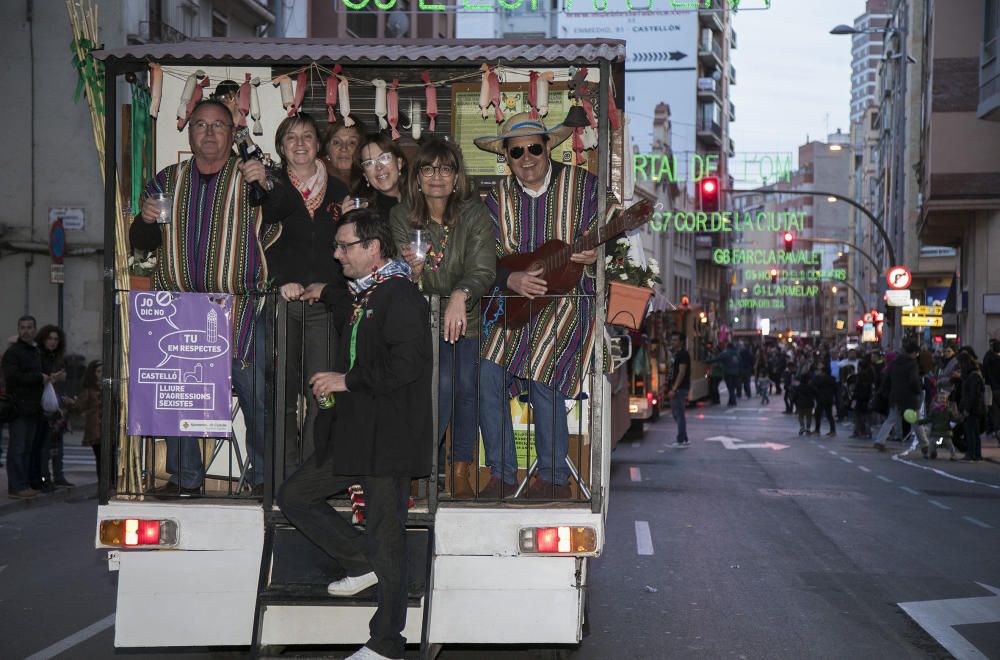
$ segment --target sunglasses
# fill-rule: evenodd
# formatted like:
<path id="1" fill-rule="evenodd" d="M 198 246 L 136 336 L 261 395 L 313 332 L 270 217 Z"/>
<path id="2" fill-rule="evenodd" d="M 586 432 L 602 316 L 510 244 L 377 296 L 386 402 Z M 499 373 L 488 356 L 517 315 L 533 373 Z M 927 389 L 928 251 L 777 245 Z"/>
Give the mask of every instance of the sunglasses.
<path id="1" fill-rule="evenodd" d="M 525 151 L 525 147 L 519 146 L 509 148 L 509 155 L 514 160 L 518 160 L 523 157 Z M 534 156 L 539 156 L 543 154 L 544 150 L 544 146 L 539 143 L 535 143 L 528 146 L 527 149 L 528 153 Z"/>

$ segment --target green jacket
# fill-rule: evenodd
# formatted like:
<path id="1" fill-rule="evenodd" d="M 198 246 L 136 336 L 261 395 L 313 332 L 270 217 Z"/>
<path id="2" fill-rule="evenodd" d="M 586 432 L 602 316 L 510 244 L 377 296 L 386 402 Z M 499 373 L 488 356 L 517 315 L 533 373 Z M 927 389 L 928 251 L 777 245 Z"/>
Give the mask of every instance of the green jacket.
<path id="1" fill-rule="evenodd" d="M 426 262 L 420 280 L 421 288 L 425 294 L 436 294 L 442 297 L 441 308 L 442 315 L 447 304 L 447 299 L 453 291 L 462 288 L 468 289 L 471 295 L 467 301 L 467 336 L 474 337 L 479 335 L 481 315 L 479 301 L 494 285 L 496 265 L 496 240 L 494 223 L 486 207 L 476 195 L 465 201 L 460 208 L 460 222 L 449 229 L 448 240 L 441 265 L 436 271 L 431 271 Z M 393 208 L 389 214 L 394 238 L 399 246 L 408 243 L 411 227 L 408 218 L 410 210 L 409 204 L 404 201 Z M 428 228 L 435 251 L 439 248 L 444 236 L 444 227 L 436 223 L 429 223 Z"/>

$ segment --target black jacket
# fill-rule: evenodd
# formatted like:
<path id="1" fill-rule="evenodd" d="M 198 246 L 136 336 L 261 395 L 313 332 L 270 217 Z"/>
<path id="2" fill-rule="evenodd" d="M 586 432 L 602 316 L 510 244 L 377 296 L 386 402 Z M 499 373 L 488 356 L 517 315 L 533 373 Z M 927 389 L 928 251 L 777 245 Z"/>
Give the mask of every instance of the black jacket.
<path id="1" fill-rule="evenodd" d="M 959 407 L 960 411 L 968 415 L 981 415 L 985 412 L 984 407 L 983 395 L 984 391 L 984 381 L 981 372 L 977 369 L 968 369 L 962 372 L 961 391 L 961 395 L 959 401 Z"/>
<path id="2" fill-rule="evenodd" d="M 818 404 L 823 405 L 829 405 L 833 403 L 836 397 L 837 383 L 830 374 L 824 373 L 819 373 L 811 381 L 816 393 L 816 399 Z"/>
<path id="3" fill-rule="evenodd" d="M 7 394 L 14 400 L 18 416 L 33 416 L 42 414 L 41 401 L 44 384 L 41 355 L 38 347 L 19 339 L 3 355 L 2 364 Z"/>
<path id="4" fill-rule="evenodd" d="M 902 410 L 919 408 L 922 387 L 917 361 L 909 354 L 901 353 L 893 362 L 888 371 L 889 404 Z"/>
<path id="5" fill-rule="evenodd" d="M 351 325 L 345 325 L 341 333 L 340 347 L 336 354 L 335 372 L 346 372 L 347 392 L 337 393 L 334 408 L 320 413 L 316 428 L 318 457 L 321 462 L 328 461 L 334 474 L 414 477 L 429 474 L 433 448 L 431 407 L 432 345 L 428 304 L 415 285 L 407 279 L 392 278 L 379 285 L 369 298 L 358 328 L 355 363 L 350 369 Z M 326 442 L 322 442 L 323 433 L 328 433 Z"/>

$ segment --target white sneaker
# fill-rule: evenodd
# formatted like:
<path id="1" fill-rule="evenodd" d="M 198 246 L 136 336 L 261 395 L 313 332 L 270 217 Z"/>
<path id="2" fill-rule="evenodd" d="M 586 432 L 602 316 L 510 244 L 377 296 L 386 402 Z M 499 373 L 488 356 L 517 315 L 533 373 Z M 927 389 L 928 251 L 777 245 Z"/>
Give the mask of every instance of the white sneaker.
<path id="1" fill-rule="evenodd" d="M 374 651 L 366 646 L 364 646 L 356 652 L 347 658 L 346 660 L 393 660 Z"/>
<path id="2" fill-rule="evenodd" d="M 373 586 L 378 582 L 375 572 L 370 572 L 360 576 L 348 577 L 329 583 L 327 591 L 332 596 L 352 596 Z M 382 657 L 377 655 L 373 656 L 357 656 L 362 658 L 367 657 Z"/>

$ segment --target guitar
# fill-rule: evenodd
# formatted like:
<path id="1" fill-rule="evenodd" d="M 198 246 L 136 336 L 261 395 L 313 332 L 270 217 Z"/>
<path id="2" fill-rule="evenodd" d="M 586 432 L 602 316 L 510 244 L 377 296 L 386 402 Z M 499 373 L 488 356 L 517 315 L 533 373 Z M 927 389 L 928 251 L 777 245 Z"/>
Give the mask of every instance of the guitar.
<path id="1" fill-rule="evenodd" d="M 608 242 L 623 232 L 643 225 L 651 219 L 653 212 L 653 203 L 648 200 L 643 200 L 626 209 L 617 211 L 611 221 L 605 225 L 594 228 L 572 244 L 556 239 L 550 240 L 531 253 L 509 255 L 498 260 L 498 266 L 513 272 L 542 269 L 540 277 L 546 280 L 548 292 L 542 297 L 528 299 L 506 289 L 500 294 L 507 297 L 490 299 L 484 307 L 484 318 L 491 323 L 505 324 L 508 329 L 520 328 L 563 295 L 576 287 L 583 273 L 584 265 L 570 261 L 571 254 L 593 249 Z"/>

